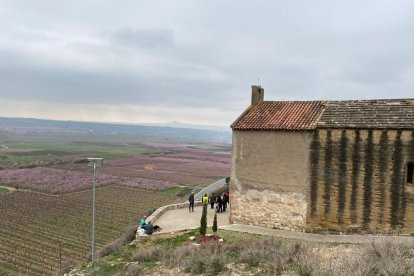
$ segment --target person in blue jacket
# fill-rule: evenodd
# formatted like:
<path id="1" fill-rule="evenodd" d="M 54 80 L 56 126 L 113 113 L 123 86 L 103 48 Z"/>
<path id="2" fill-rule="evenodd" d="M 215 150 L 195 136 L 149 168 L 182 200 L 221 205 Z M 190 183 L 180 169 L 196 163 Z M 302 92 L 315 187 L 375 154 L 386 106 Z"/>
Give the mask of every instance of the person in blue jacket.
<path id="1" fill-rule="evenodd" d="M 140 221 L 139 227 L 141 228 L 145 228 L 143 227 L 148 223 L 146 222 L 147 216 L 143 216 Z"/>

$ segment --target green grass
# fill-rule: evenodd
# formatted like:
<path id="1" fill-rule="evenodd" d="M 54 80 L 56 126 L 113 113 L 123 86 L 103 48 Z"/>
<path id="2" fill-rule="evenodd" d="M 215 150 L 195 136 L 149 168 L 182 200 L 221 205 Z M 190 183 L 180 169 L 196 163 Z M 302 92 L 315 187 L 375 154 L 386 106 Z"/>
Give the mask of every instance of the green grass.
<path id="1" fill-rule="evenodd" d="M 167 238 L 159 238 L 154 240 L 154 244 L 162 245 L 167 246 L 176 247 L 188 242 L 189 241 L 189 237 L 193 236 L 198 237 L 200 237 L 199 231 L 198 230 L 194 230 L 185 233 L 181 235 L 176 236 Z"/>
<path id="2" fill-rule="evenodd" d="M 160 150 L 142 146 L 124 144 L 124 145 L 111 144 L 101 145 L 87 142 L 83 143 L 67 142 L 19 142 L 15 143 L 8 143 L 7 145 L 10 150 L 17 149 L 17 150 L 36 151 L 61 151 L 69 153 L 78 152 L 99 152 L 111 154 L 152 153 L 156 153 L 161 152 Z"/>
<path id="3" fill-rule="evenodd" d="M 173 187 L 166 189 L 162 190 L 161 192 L 165 194 L 172 195 L 174 195 L 178 197 L 181 197 L 187 194 L 189 194 L 192 189 L 192 188 L 185 186 L 175 186 L 177 187 Z"/>
<path id="4" fill-rule="evenodd" d="M 7 193 L 10 191 L 6 188 L 0 187 L 0 193 Z"/>
<path id="5" fill-rule="evenodd" d="M 56 159 L 55 157 L 46 155 L 42 156 L 29 156 L 31 155 L 23 156 L 17 156 L 9 155 L 5 158 L 3 158 L 0 162 L 0 164 L 7 166 L 21 165 L 38 164 L 42 164 L 42 163 L 55 161 Z"/>
<path id="6" fill-rule="evenodd" d="M 63 139 L 62 141 L 46 140 L 44 142 L 36 141 L 26 141 L 22 140 L 5 143 L 8 148 L 7 154 L 2 154 L 0 161 L 0 165 L 7 166 L 48 165 L 57 162 L 67 160 L 69 156 L 80 155 L 97 155 L 107 160 L 111 160 L 122 159 L 129 155 L 136 154 L 151 154 L 165 152 L 161 150 L 139 145 L 133 145 L 126 143 L 114 143 L 110 142 L 104 143 L 66 141 Z"/>

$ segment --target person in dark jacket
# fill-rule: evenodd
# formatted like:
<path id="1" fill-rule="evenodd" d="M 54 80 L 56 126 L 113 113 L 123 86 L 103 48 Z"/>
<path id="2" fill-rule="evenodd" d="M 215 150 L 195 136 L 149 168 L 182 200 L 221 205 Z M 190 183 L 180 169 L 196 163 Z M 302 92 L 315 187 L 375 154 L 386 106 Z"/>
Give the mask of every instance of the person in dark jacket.
<path id="1" fill-rule="evenodd" d="M 229 201 L 227 193 L 224 193 L 223 196 L 223 203 L 222 203 L 223 205 L 222 210 L 223 208 L 223 212 L 225 212 L 227 207 L 228 201 Z"/>
<path id="2" fill-rule="evenodd" d="M 143 228 L 145 230 L 145 234 L 150 235 L 152 235 L 154 231 L 154 228 L 150 220 Z"/>
<path id="3" fill-rule="evenodd" d="M 189 212 L 194 212 L 194 194 L 192 191 L 191 194 L 189 197 Z"/>
<path id="4" fill-rule="evenodd" d="M 216 202 L 217 204 L 216 209 L 218 213 L 222 212 L 222 207 L 223 209 L 222 203 L 222 199 L 220 195 L 219 194 L 216 198 Z"/>
<path id="5" fill-rule="evenodd" d="M 215 194 L 213 192 L 210 198 L 210 201 L 211 209 L 214 209 L 214 204 L 216 200 Z"/>

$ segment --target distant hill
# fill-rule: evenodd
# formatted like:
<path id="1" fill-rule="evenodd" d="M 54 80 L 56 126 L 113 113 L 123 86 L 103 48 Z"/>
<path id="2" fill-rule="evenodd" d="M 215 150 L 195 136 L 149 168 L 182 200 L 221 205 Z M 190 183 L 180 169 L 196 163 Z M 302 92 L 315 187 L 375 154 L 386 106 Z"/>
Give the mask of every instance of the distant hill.
<path id="1" fill-rule="evenodd" d="M 182 125 L 180 128 L 180 124 L 173 126 L 141 125 L 126 124 L 86 122 L 49 120 L 28 118 L 16 118 L 0 117 L 0 131 L 7 132 L 27 133 L 28 132 L 41 132 L 45 133 L 49 132 L 58 133 L 86 133 L 100 135 L 128 135 L 136 137 L 141 140 L 147 141 L 178 142 L 182 143 L 189 142 L 212 142 L 231 143 L 231 132 L 224 130 L 214 130 L 210 129 L 215 127 L 208 127 L 209 129 L 203 129 L 189 128 L 191 125 Z"/>
<path id="2" fill-rule="evenodd" d="M 231 128 L 228 126 L 220 126 L 206 125 L 186 124 L 180 122 L 172 121 L 174 122 L 162 123 L 156 123 L 152 124 L 148 123 L 144 124 L 139 124 L 137 125 L 150 126 L 168 127 L 179 128 L 189 128 L 193 129 L 206 130 L 221 131 L 230 132 Z"/>

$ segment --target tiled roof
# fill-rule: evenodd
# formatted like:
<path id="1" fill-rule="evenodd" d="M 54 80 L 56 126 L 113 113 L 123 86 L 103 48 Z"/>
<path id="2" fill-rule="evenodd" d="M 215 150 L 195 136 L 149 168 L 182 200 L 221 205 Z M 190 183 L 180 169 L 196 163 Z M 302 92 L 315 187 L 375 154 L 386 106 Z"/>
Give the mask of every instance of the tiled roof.
<path id="1" fill-rule="evenodd" d="M 317 128 L 361 128 L 384 129 L 414 129 L 414 99 L 384 99 L 380 100 L 365 100 L 343 101 L 328 101 L 326 108 L 320 119 L 317 123 Z"/>
<path id="2" fill-rule="evenodd" d="M 315 128 L 316 123 L 325 107 L 325 103 L 322 101 L 301 101 L 285 102 L 281 101 L 277 102 L 269 101 L 265 101 L 253 106 L 246 110 L 231 126 L 235 130 L 310 130 Z"/>
<path id="3" fill-rule="evenodd" d="M 365 100 L 343 101 L 265 101 L 248 108 L 231 126 L 235 130 L 311 130 L 317 128 L 341 128 L 382 129 L 414 129 L 414 99 L 384 99 L 382 100 Z"/>

